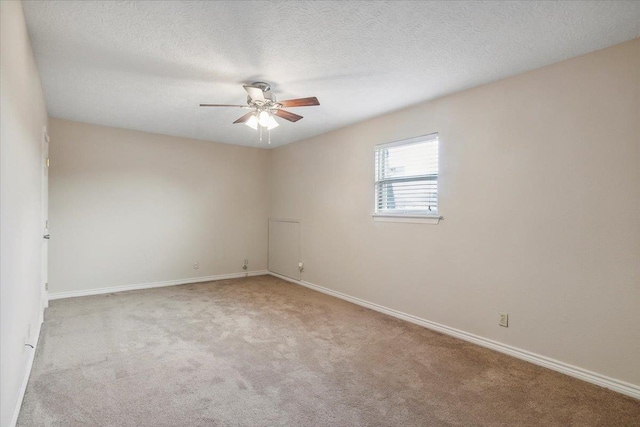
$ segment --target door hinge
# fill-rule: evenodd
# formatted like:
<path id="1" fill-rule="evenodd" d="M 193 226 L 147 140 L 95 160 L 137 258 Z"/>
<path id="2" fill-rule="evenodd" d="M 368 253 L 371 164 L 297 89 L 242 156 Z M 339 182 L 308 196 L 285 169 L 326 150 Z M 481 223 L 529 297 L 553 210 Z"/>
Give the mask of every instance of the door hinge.
<path id="1" fill-rule="evenodd" d="M 46 159 L 46 167 L 49 167 L 50 165 L 50 160 L 48 156 Z"/>
<path id="2" fill-rule="evenodd" d="M 45 228 L 47 229 L 49 228 L 49 224 L 48 220 L 45 220 Z"/>
<path id="3" fill-rule="evenodd" d="M 46 282 L 45 285 L 45 291 L 48 291 L 49 290 L 48 286 L 48 282 Z"/>

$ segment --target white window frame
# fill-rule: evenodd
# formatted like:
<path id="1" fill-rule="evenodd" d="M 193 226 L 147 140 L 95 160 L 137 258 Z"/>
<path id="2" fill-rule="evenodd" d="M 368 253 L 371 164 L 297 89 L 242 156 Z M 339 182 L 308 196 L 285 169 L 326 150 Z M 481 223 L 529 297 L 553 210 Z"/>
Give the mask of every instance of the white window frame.
<path id="1" fill-rule="evenodd" d="M 378 199 L 379 195 L 379 186 L 380 182 L 434 180 L 439 180 L 439 169 L 437 175 L 425 176 L 417 177 L 413 180 L 409 177 L 402 177 L 390 178 L 383 180 L 379 180 L 380 171 L 375 169 L 376 160 L 379 150 L 388 148 L 416 144 L 422 142 L 435 140 L 440 142 L 438 132 L 433 133 L 401 140 L 376 145 L 374 149 L 374 212 L 372 216 L 375 221 L 390 222 L 400 222 L 423 223 L 438 224 L 443 218 L 439 212 L 439 189 L 436 190 L 437 204 L 437 211 L 401 211 L 397 212 L 391 211 L 379 211 Z M 378 161 L 378 168 L 383 165 Z M 439 151 L 438 153 L 438 163 L 439 161 Z"/>

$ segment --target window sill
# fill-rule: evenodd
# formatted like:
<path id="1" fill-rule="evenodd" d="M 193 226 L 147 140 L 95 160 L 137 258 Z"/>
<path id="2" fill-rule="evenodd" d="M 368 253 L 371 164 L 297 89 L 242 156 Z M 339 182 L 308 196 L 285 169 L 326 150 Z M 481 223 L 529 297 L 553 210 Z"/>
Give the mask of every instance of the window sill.
<path id="1" fill-rule="evenodd" d="M 377 222 L 386 222 L 409 223 L 419 223 L 432 224 L 437 225 L 440 221 L 444 219 L 442 216 L 421 216 L 399 215 L 377 214 L 372 214 L 373 220 Z"/>

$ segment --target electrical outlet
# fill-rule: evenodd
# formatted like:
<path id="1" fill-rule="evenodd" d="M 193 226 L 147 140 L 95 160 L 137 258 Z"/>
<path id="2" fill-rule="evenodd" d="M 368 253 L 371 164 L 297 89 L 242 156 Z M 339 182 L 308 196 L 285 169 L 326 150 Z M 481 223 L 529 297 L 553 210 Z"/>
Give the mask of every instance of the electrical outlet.
<path id="1" fill-rule="evenodd" d="M 304 266 L 303 262 L 299 262 L 298 265 L 299 270 L 301 273 L 304 269 Z"/>
<path id="2" fill-rule="evenodd" d="M 508 327 L 508 314 L 506 313 L 500 313 L 499 324 L 499 326 L 506 327 Z"/>
<path id="3" fill-rule="evenodd" d="M 199 269 L 199 263 L 194 263 L 193 265 L 193 269 Z"/>
<path id="4" fill-rule="evenodd" d="M 248 271 L 248 259 L 246 259 L 244 260 L 244 264 L 242 268 L 242 269 L 246 271 L 247 269 Z"/>

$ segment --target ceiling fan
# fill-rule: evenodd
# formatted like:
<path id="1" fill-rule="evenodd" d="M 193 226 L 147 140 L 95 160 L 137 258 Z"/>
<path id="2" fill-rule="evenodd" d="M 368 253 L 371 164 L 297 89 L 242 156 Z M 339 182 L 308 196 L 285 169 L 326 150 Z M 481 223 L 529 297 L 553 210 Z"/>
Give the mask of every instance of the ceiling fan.
<path id="1" fill-rule="evenodd" d="M 304 117 L 282 109 L 289 108 L 321 105 L 316 97 L 312 97 L 293 99 L 282 101 L 277 101 L 275 96 L 270 90 L 270 84 L 263 82 L 255 82 L 251 84 L 243 86 L 248 94 L 247 101 L 247 105 L 219 104 L 200 104 L 201 107 L 237 107 L 252 110 L 235 121 L 232 124 L 243 123 L 254 129 L 259 129 L 261 135 L 263 128 L 270 130 L 279 125 L 273 116 L 276 116 L 292 122 L 296 122 Z"/>

